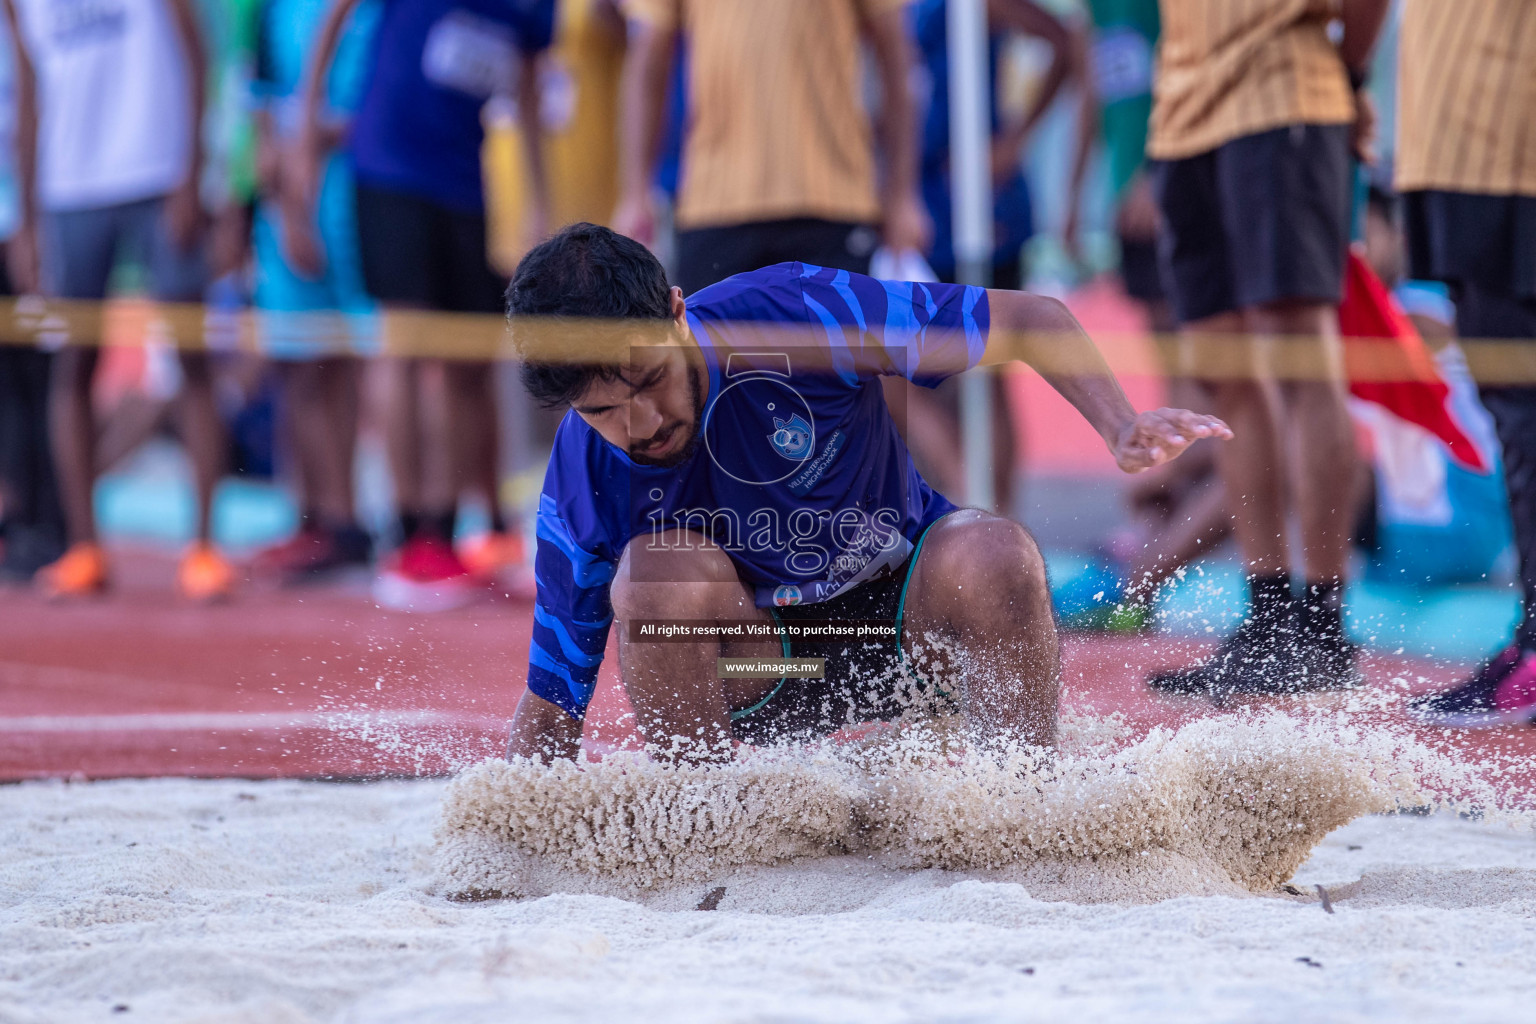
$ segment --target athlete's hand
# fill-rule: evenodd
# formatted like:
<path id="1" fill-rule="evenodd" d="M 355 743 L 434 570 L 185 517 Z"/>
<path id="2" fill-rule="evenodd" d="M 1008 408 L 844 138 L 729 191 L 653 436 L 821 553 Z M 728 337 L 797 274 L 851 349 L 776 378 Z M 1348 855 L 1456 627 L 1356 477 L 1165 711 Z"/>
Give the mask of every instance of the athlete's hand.
<path id="1" fill-rule="evenodd" d="M 1234 435 L 1228 425 L 1218 418 L 1181 409 L 1163 408 L 1141 413 L 1123 429 L 1111 449 L 1120 468 L 1127 473 L 1139 472 L 1171 461 L 1197 440 L 1208 438 L 1228 440 Z"/>

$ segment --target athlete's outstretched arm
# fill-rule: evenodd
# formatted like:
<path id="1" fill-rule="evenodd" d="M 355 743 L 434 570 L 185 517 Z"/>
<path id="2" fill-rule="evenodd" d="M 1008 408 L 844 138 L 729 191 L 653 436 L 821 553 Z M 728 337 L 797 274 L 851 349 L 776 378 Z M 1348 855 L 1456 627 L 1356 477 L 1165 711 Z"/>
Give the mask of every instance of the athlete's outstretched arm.
<path id="1" fill-rule="evenodd" d="M 1033 367 L 1086 418 L 1104 440 L 1122 470 L 1134 473 L 1170 461 L 1200 438 L 1231 439 L 1231 429 L 1218 418 L 1185 410 L 1165 408 L 1137 414 L 1092 340 L 1064 305 L 1053 298 L 1015 291 L 989 290 L 990 330 L 981 365 L 993 365 L 1021 359 Z"/>

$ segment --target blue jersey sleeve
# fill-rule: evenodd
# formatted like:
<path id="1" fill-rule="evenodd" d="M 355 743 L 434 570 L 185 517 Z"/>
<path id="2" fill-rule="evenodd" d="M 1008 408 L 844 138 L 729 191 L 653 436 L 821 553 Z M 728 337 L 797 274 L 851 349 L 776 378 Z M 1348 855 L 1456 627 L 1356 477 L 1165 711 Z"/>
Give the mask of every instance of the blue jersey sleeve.
<path id="1" fill-rule="evenodd" d="M 557 431 L 536 519 L 535 585 L 536 593 L 527 682 L 528 690 L 580 720 L 593 696 L 613 616 L 609 591 L 626 539 L 622 518 L 615 518 L 615 510 L 627 508 L 623 470 L 604 458 L 602 442 L 571 411 Z"/>
<path id="2" fill-rule="evenodd" d="M 616 567 L 615 563 L 583 547 L 550 494 L 542 495 L 537 518 L 537 543 L 535 559 L 536 593 L 527 685 L 530 692 L 564 709 L 572 718 L 581 719 L 593 695 L 613 616 L 608 590 Z"/>
<path id="3" fill-rule="evenodd" d="M 724 331 L 750 335 L 764 324 L 796 324 L 822 333 L 833 371 L 852 388 L 880 375 L 902 376 L 928 388 L 979 363 L 986 343 L 990 316 L 985 289 L 972 286 L 880 280 L 856 273 L 799 263 L 784 263 L 735 276 L 700 292 L 689 301 L 704 320 Z"/>

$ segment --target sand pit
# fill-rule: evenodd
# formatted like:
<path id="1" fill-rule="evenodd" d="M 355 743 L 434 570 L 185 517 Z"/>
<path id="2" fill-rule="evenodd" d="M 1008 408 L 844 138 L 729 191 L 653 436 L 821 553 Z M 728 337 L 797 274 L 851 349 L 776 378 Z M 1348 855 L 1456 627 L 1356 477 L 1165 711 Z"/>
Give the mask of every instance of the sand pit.
<path id="1" fill-rule="evenodd" d="M 1278 764 L 1282 744 L 1303 759 L 1335 756 L 1341 736 L 1314 722 L 1259 720 L 1130 742 L 1087 733 L 1028 810 L 977 817 L 973 796 L 1018 782 L 946 762 L 920 800 L 887 780 L 904 777 L 890 749 L 831 767 L 818 789 L 786 761 L 736 772 L 728 785 L 747 798 L 728 814 L 717 804 L 722 789 L 631 772 L 631 794 L 651 798 L 650 810 L 589 843 L 609 852 L 583 864 L 562 860 L 560 831 L 536 862 L 588 891 L 475 902 L 447 898 L 444 843 L 489 834 L 464 829 L 464 780 L 351 784 L 166 780 L 0 786 L 0 1022 L 105 1020 L 311 1022 L 667 1019 L 671 1021 L 1181 1020 L 1516 1020 L 1536 994 L 1536 841 L 1528 826 L 1437 815 L 1367 814 L 1329 832 L 1331 822 L 1408 792 L 1396 758 L 1414 752 L 1356 735 L 1353 771 L 1335 759 L 1324 774 Z M 672 823 L 649 854 L 650 876 L 609 842 L 638 819 Z M 687 830 L 707 811 L 731 838 L 700 859 Z M 1216 764 L 1234 782 L 1220 806 L 1192 799 Z M 582 800 L 561 807 L 598 807 L 609 790 L 598 772 Z M 855 848 L 834 809 L 845 799 L 862 837 Z M 1021 855 L 1010 867 L 987 866 L 1003 838 Z M 479 868 L 505 871 L 506 831 Z M 1291 859 L 1305 858 L 1285 891 L 1268 883 Z M 1136 803 L 1172 808 L 1136 817 L 1108 812 Z M 896 842 L 873 823 L 917 836 Z M 1202 837 L 1204 846 L 1179 837 L 1180 824 Z M 693 909 L 714 892 L 718 910 Z M 523 810 L 548 813 L 535 798 Z"/>

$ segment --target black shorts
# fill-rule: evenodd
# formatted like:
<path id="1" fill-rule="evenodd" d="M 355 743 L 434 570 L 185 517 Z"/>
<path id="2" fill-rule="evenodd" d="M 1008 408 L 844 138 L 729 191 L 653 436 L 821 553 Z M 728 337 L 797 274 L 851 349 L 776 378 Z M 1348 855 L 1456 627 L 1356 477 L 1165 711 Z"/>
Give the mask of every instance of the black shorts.
<path id="1" fill-rule="evenodd" d="M 1536 197 L 1528 196 L 1475 194 L 1430 190 L 1404 193 L 1404 218 L 1409 260 L 1409 275 L 1415 278 L 1443 281 L 1454 286 L 1474 286 L 1485 291 L 1521 299 L 1536 298 Z M 1506 336 L 1479 330 L 1466 337 Z"/>
<path id="2" fill-rule="evenodd" d="M 1149 163 L 1151 182 L 1165 223 L 1158 252 L 1174 315 L 1182 323 L 1290 299 L 1338 304 L 1342 296 L 1352 197 L 1349 125 L 1290 125 L 1236 139 L 1190 158 Z"/>
<path id="3" fill-rule="evenodd" d="M 922 550 L 926 529 L 909 557 L 893 571 L 830 600 L 814 604 L 778 607 L 770 610 L 776 623 L 832 621 L 892 623 L 895 636 L 878 642 L 793 642 L 781 632 L 780 640 L 783 658 L 825 658 L 823 679 L 784 678 L 756 705 L 731 713 L 733 736 L 744 742 L 762 744 L 788 739 L 825 736 L 853 723 L 893 719 L 915 702 L 931 698 L 946 700 L 948 695 L 927 683 L 909 666 L 901 649 L 907 588 L 912 570 Z"/>
<path id="4" fill-rule="evenodd" d="M 1148 304 L 1164 301 L 1167 297 L 1162 281 L 1156 242 L 1148 238 L 1132 238 L 1121 234 L 1119 238 L 1120 254 L 1120 272 L 1126 294 L 1137 301 Z"/>
<path id="5" fill-rule="evenodd" d="M 812 218 L 795 218 L 683 230 L 677 234 L 677 284 L 688 295 L 733 275 L 784 262 L 794 261 L 866 274 L 879 239 L 877 231 L 869 225 Z"/>
<path id="6" fill-rule="evenodd" d="M 505 282 L 489 265 L 486 247 L 486 226 L 484 214 L 451 209 L 424 198 L 359 183 L 355 187 L 360 254 L 365 288 L 379 303 L 453 312 L 502 314 Z"/>

